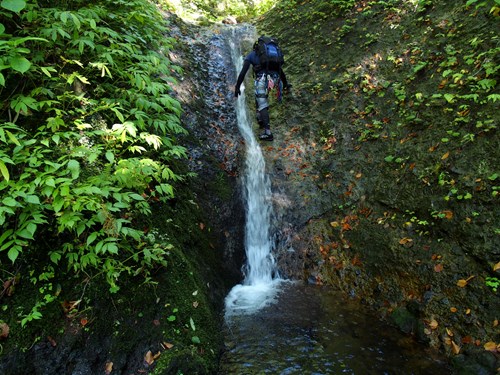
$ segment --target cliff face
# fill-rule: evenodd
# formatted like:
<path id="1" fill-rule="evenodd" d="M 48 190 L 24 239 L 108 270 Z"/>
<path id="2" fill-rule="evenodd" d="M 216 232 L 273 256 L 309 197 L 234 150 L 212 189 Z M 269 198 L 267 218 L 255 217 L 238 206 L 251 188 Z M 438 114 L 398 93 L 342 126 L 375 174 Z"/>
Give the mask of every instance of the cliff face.
<path id="1" fill-rule="evenodd" d="M 459 364 L 472 355 L 481 363 L 471 365 L 474 371 L 488 371 L 499 367 L 494 343 L 498 343 L 498 278 L 499 246 L 498 163 L 500 150 L 498 132 L 498 10 L 492 3 L 478 7 L 444 1 L 406 2 L 359 2 L 356 6 L 341 9 L 337 3 L 283 1 L 257 22 L 260 34 L 271 34 L 279 38 L 286 55 L 285 71 L 293 86 L 292 93 L 271 107 L 271 120 L 275 141 L 263 146 L 273 183 L 278 258 L 283 270 L 289 276 L 334 286 L 364 301 L 405 330 L 447 353 Z"/>

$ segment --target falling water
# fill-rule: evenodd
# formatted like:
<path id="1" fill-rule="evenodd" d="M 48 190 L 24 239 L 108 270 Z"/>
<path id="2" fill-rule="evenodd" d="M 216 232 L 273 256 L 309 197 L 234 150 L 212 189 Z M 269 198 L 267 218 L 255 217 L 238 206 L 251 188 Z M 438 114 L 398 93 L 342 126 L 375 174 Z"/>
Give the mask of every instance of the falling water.
<path id="1" fill-rule="evenodd" d="M 236 111 L 239 130 L 245 141 L 246 147 L 246 162 L 244 179 L 246 208 L 245 247 L 247 260 L 244 269 L 245 277 L 242 284 L 235 286 L 226 298 L 226 316 L 237 314 L 250 314 L 269 304 L 273 299 L 277 291 L 277 287 L 280 281 L 276 271 L 272 250 L 273 246 L 270 233 L 270 222 L 272 207 L 270 200 L 271 194 L 270 181 L 265 172 L 265 163 L 261 148 L 254 135 L 252 123 L 249 119 L 246 103 L 244 85 L 241 89 L 242 94 L 236 101 Z M 243 64 L 242 53 L 237 39 L 236 30 L 233 30 L 230 38 L 231 56 L 236 72 L 240 71 Z"/>

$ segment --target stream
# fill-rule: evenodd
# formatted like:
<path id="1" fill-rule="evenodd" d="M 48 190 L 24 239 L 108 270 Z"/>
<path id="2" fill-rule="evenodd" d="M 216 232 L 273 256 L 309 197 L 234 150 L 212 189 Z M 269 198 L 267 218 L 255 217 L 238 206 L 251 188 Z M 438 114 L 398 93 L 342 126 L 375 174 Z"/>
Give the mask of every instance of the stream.
<path id="1" fill-rule="evenodd" d="M 450 373 L 445 361 L 433 355 L 411 337 L 402 334 L 394 328 L 382 322 L 358 302 L 328 288 L 281 279 L 273 257 L 273 240 L 270 232 L 272 213 L 270 178 L 267 174 L 262 150 L 256 138 L 257 131 L 247 107 L 244 87 L 241 96 L 235 101 L 238 127 L 245 142 L 246 162 L 243 179 L 246 214 L 245 237 L 246 262 L 243 268 L 244 280 L 230 291 L 225 300 L 225 349 L 220 366 L 220 374 L 430 374 L 437 375 Z M 241 51 L 241 40 L 255 38 L 255 31 L 247 25 L 222 29 L 222 33 L 228 47 L 234 67 L 233 77 L 237 75 L 242 65 L 244 55 L 250 51 Z M 246 95 L 253 95 L 253 87 L 248 87 Z"/>

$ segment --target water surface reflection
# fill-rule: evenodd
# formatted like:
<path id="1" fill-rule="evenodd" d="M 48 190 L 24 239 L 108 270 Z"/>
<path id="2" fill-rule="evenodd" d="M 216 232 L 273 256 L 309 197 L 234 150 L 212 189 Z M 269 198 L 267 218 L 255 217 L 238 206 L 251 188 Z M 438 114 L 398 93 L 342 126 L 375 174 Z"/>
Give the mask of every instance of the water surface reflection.
<path id="1" fill-rule="evenodd" d="M 223 357 L 220 374 L 358 374 L 430 374 L 434 375 L 451 374 L 444 359 L 432 354 L 410 337 L 404 336 L 397 330 L 380 322 L 376 317 L 364 310 L 364 307 L 355 301 L 346 299 L 341 293 L 325 288 L 290 283 L 282 286 L 275 303 L 266 307 L 252 315 L 234 315 L 227 321 L 226 344 L 227 350 Z"/>

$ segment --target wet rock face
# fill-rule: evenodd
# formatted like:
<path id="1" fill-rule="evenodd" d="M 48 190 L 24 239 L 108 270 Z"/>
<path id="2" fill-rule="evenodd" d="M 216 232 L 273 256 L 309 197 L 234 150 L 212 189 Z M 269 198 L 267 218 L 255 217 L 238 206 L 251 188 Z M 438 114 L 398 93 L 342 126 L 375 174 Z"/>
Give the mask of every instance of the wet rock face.
<path id="1" fill-rule="evenodd" d="M 177 53 L 176 62 L 183 70 L 183 77 L 174 88 L 184 110 L 182 121 L 190 133 L 183 143 L 189 150 L 189 169 L 197 174 L 192 187 L 211 222 L 210 225 L 216 233 L 220 243 L 224 248 L 224 264 L 226 272 L 225 278 L 235 283 L 241 279 L 241 266 L 244 260 L 243 236 L 245 213 L 241 195 L 242 188 L 239 181 L 239 172 L 242 162 L 242 145 L 236 121 L 233 88 L 236 81 L 236 73 L 232 65 L 230 47 L 224 33 L 217 28 L 200 28 L 183 25 L 183 30 L 178 30 L 177 39 L 183 43 L 183 49 Z"/>
<path id="2" fill-rule="evenodd" d="M 262 29 L 270 30 L 282 41 L 286 54 L 285 71 L 293 88 L 282 104 L 272 103 L 270 111 L 274 142 L 264 148 L 267 166 L 272 176 L 277 260 L 284 275 L 338 288 L 347 294 L 361 299 L 388 318 L 398 310 L 392 321 L 404 330 L 410 331 L 451 356 L 458 350 L 451 342 L 461 346 L 459 355 L 484 353 L 483 363 L 495 362 L 487 368 L 495 370 L 499 366 L 497 353 L 485 352 L 483 345 L 486 341 L 498 342 L 499 293 L 486 285 L 487 277 L 500 278 L 492 266 L 498 263 L 500 245 L 497 225 L 500 215 L 497 196 L 488 178 L 497 179 L 496 167 L 500 145 L 497 134 L 477 132 L 473 143 L 440 141 L 455 118 L 446 115 L 447 103 L 420 108 L 412 101 L 399 102 L 394 93 L 400 82 L 407 92 L 407 98 L 420 92 L 431 96 L 440 90 L 441 70 L 430 70 L 413 81 L 405 79 L 412 74 L 412 64 L 398 70 L 388 61 L 372 57 L 386 53 L 386 45 L 401 43 L 403 51 L 407 48 L 400 29 L 385 28 L 384 14 L 369 16 L 370 10 L 363 19 L 329 21 L 317 27 L 335 37 L 345 25 L 350 32 L 336 43 L 322 39 L 321 33 L 307 33 L 287 27 L 283 16 L 276 12 L 263 21 Z M 469 50 L 465 42 L 476 37 L 478 23 L 489 24 L 486 20 L 475 20 L 458 9 L 457 4 L 441 2 L 428 15 L 446 18 L 453 13 L 463 22 L 460 37 L 455 40 L 457 50 Z M 409 13 L 402 24 L 415 34 L 404 36 L 425 50 L 441 52 L 448 47 L 432 38 L 420 38 L 426 33 Z M 352 42 L 363 37 L 367 31 L 381 33 L 378 44 L 363 46 Z M 494 107 L 485 102 L 484 106 L 474 109 L 486 117 L 491 116 Z M 387 87 L 377 86 L 367 88 L 363 78 L 385 81 Z M 410 109 L 418 112 L 418 119 L 408 120 L 404 113 Z M 464 134 L 474 132 L 455 124 Z M 455 191 L 471 192 L 467 199 Z M 457 284 L 473 276 L 463 287 Z M 365 62 L 375 60 L 371 69 Z"/>

